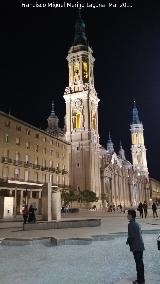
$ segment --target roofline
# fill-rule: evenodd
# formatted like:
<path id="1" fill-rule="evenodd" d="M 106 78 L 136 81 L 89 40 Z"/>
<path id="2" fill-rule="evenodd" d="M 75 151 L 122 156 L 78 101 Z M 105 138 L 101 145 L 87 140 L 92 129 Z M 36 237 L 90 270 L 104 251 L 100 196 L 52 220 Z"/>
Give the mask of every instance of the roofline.
<path id="1" fill-rule="evenodd" d="M 149 178 L 149 180 L 160 184 L 160 181 L 154 178 Z"/>
<path id="2" fill-rule="evenodd" d="M 47 136 L 53 138 L 66 144 L 70 145 L 70 143 L 69 142 L 62 139 L 58 138 L 57 137 L 46 132 L 46 131 L 34 126 L 35 125 L 29 124 L 29 123 L 19 119 L 13 116 L 2 111 L 0 111 L 0 115 L 1 115 L 8 118 L 9 119 L 11 119 L 24 125 L 25 126 L 29 127 L 35 130 L 36 131 L 38 131 Z"/>

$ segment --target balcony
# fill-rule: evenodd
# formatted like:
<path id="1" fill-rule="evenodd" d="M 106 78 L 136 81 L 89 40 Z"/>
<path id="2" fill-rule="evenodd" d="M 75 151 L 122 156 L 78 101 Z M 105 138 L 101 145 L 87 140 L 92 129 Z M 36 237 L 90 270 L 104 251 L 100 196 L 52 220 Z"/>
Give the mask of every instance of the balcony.
<path id="1" fill-rule="evenodd" d="M 39 165 L 33 164 L 32 168 L 38 170 L 42 169 L 41 168 L 41 166 Z"/>
<path id="2" fill-rule="evenodd" d="M 62 171 L 62 175 L 67 174 L 69 172 L 67 170 L 63 169 Z"/>
<path id="3" fill-rule="evenodd" d="M 53 172 L 55 172 L 55 168 L 51 167 L 49 168 L 49 172 L 55 173 Z"/>
<path id="4" fill-rule="evenodd" d="M 18 160 L 13 160 L 13 165 L 18 166 L 22 166 L 23 164 L 23 162 Z"/>
<path id="5" fill-rule="evenodd" d="M 1 162 L 6 164 L 11 163 L 12 163 L 12 159 L 11 159 L 8 157 L 1 157 Z"/>
<path id="6" fill-rule="evenodd" d="M 57 175 L 58 174 L 62 172 L 62 170 L 61 170 L 57 167 L 55 171 Z"/>
<path id="7" fill-rule="evenodd" d="M 48 171 L 50 169 L 47 167 L 41 167 L 41 171 Z"/>
<path id="8" fill-rule="evenodd" d="M 32 163 L 26 162 L 24 162 L 24 166 L 25 168 L 32 167 Z"/>

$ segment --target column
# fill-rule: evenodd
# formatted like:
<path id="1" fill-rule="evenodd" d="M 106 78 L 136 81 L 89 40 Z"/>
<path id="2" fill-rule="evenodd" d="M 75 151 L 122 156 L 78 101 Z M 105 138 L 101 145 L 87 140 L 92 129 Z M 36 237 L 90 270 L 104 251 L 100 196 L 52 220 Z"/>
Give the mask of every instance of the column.
<path id="1" fill-rule="evenodd" d="M 16 215 L 17 203 L 17 186 L 15 189 L 14 203 L 14 216 L 16 219 Z"/>
<path id="2" fill-rule="evenodd" d="M 53 190 L 52 195 L 52 205 L 51 203 L 52 211 L 52 218 L 53 220 L 57 220 L 57 221 L 61 219 L 61 194 L 60 190 L 56 189 L 57 190 Z"/>
<path id="3" fill-rule="evenodd" d="M 115 200 L 115 187 L 114 178 L 114 174 L 112 174 L 111 188 L 111 201 L 114 202 Z"/>
<path id="4" fill-rule="evenodd" d="M 39 191 L 38 194 L 38 198 L 41 199 L 41 191 Z"/>
<path id="5" fill-rule="evenodd" d="M 30 199 L 32 199 L 32 190 L 30 190 Z"/>
<path id="6" fill-rule="evenodd" d="M 118 204 L 117 205 L 118 199 L 118 175 L 116 171 L 115 178 L 115 196 L 116 194 L 115 199 L 116 207 Z"/>
<path id="7" fill-rule="evenodd" d="M 23 190 L 20 190 L 20 213 L 21 211 L 21 210 L 23 206 Z"/>

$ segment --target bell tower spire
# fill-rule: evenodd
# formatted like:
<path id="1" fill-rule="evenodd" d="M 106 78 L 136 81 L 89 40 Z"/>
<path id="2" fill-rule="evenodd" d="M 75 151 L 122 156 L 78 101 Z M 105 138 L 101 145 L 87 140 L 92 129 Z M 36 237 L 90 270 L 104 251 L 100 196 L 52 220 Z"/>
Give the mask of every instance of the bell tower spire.
<path id="1" fill-rule="evenodd" d="M 146 154 L 146 149 L 144 143 L 144 137 L 143 130 L 144 132 L 142 121 L 141 123 L 139 117 L 138 113 L 138 109 L 137 109 L 135 100 L 134 99 L 134 104 L 132 112 L 132 122 L 130 126 L 131 128 L 130 127 L 132 142 L 131 150 L 132 156 L 133 168 L 138 171 L 139 175 L 145 175 L 147 178 L 148 176 L 148 172 Z"/>
<path id="2" fill-rule="evenodd" d="M 86 45 L 88 44 L 87 39 L 85 32 L 85 24 L 81 17 L 81 9 L 79 8 L 78 18 L 77 18 L 75 26 L 74 44 L 74 45 L 78 45 L 81 44 Z"/>
<path id="3" fill-rule="evenodd" d="M 70 47 L 67 58 L 69 71 L 69 86 L 65 90 L 64 97 L 66 105 L 66 140 L 72 144 L 72 151 L 71 156 L 73 160 L 71 165 L 74 165 L 72 169 L 72 184 L 73 188 L 78 188 L 81 190 L 89 189 L 96 192 L 98 197 L 100 190 L 100 174 L 98 170 L 99 156 L 99 143 L 98 120 L 98 104 L 99 100 L 94 85 L 94 78 L 93 71 L 94 63 L 93 50 L 89 47 L 85 31 L 85 25 L 79 10 L 79 14 L 75 26 L 75 32 L 73 45 Z"/>
<path id="4" fill-rule="evenodd" d="M 55 113 L 54 101 L 52 99 L 52 104 L 51 111 L 50 115 L 47 120 L 48 122 L 48 127 L 46 131 L 52 134 L 56 133 L 57 131 L 58 133 L 58 126 L 59 120 Z"/>
<path id="5" fill-rule="evenodd" d="M 122 146 L 121 140 L 120 139 L 120 144 L 119 155 L 122 160 L 126 160 L 125 153 L 125 152 Z"/>
<path id="6" fill-rule="evenodd" d="M 113 145 L 114 145 L 111 139 L 111 135 L 109 130 L 109 136 L 107 144 L 107 151 L 111 154 L 115 153 L 114 152 L 114 148 Z"/>

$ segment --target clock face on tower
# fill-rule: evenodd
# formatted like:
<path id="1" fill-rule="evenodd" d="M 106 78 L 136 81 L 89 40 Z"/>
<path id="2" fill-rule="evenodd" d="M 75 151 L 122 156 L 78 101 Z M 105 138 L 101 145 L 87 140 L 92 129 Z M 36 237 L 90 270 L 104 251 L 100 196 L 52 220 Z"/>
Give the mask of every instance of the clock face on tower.
<path id="1" fill-rule="evenodd" d="M 76 99 L 74 103 L 75 107 L 78 108 L 82 105 L 82 103 L 81 99 Z"/>

